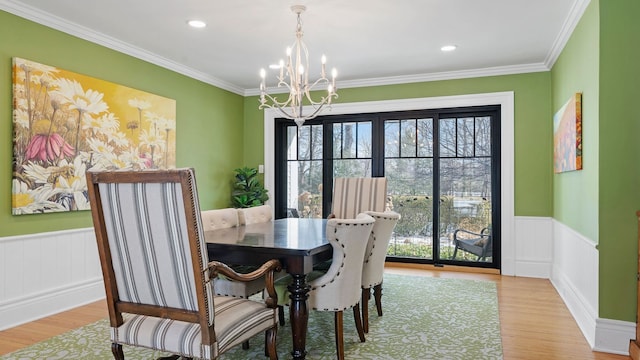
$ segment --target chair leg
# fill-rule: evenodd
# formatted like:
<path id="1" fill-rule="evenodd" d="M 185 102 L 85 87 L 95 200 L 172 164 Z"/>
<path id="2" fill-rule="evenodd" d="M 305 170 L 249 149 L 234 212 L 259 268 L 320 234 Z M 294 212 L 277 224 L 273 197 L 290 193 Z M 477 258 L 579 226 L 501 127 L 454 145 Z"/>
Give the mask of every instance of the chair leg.
<path id="1" fill-rule="evenodd" d="M 363 287 L 362 292 L 361 298 L 362 310 L 362 318 L 364 334 L 369 332 L 368 309 L 368 304 L 370 297 L 370 288 L 366 288 L 365 290 Z"/>
<path id="2" fill-rule="evenodd" d="M 277 360 L 278 356 L 276 346 L 277 331 L 277 327 L 273 327 L 265 332 L 265 355 L 269 357 L 270 360 Z"/>
<path id="3" fill-rule="evenodd" d="M 248 350 L 250 347 L 249 341 L 248 340 L 242 343 L 242 349 L 244 350 Z"/>
<path id="4" fill-rule="evenodd" d="M 378 316 L 383 316 L 382 309 L 381 299 L 382 295 L 382 284 L 379 284 L 374 286 L 374 296 L 377 310 Z"/>
<path id="5" fill-rule="evenodd" d="M 360 311 L 359 304 L 355 304 L 353 308 L 355 324 L 361 342 L 365 342 L 365 335 L 363 329 L 362 321 L 360 315 Z"/>
<path id="6" fill-rule="evenodd" d="M 336 311 L 334 316 L 335 320 L 335 339 L 337 352 L 337 356 L 338 360 L 344 360 L 344 349 L 343 326 L 343 311 Z"/>
<path id="7" fill-rule="evenodd" d="M 122 345 L 117 343 L 112 343 L 111 349 L 114 356 L 115 360 L 124 360 L 124 354 L 122 349 Z"/>
<path id="8" fill-rule="evenodd" d="M 286 325 L 285 324 L 285 319 L 284 306 L 280 305 L 278 305 L 278 309 L 277 307 L 278 313 L 279 325 L 282 326 Z"/>

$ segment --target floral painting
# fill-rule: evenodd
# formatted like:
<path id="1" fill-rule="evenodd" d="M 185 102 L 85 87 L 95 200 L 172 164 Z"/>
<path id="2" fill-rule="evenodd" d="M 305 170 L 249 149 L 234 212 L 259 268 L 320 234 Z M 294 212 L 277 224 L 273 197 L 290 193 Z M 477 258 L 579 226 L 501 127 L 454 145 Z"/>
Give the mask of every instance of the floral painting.
<path id="1" fill-rule="evenodd" d="M 553 120 L 554 124 L 554 172 L 557 173 L 582 169 L 582 93 L 576 93 L 568 100 L 554 116 Z"/>
<path id="2" fill-rule="evenodd" d="M 174 100 L 98 79 L 20 58 L 13 58 L 13 149 L 12 214 L 17 215 L 67 211 L 90 210 L 85 174 L 86 170 L 175 168 L 176 104 Z"/>

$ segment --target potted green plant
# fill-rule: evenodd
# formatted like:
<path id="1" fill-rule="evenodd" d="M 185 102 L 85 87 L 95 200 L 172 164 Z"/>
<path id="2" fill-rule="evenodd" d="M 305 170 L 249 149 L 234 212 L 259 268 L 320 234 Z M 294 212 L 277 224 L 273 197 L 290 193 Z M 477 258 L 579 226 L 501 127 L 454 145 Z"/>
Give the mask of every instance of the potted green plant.
<path id="1" fill-rule="evenodd" d="M 263 205 L 269 198 L 267 191 L 259 180 L 258 177 L 258 171 L 256 168 L 244 167 L 233 170 L 235 171 L 235 181 L 232 193 L 232 206 L 236 208 L 245 208 Z"/>

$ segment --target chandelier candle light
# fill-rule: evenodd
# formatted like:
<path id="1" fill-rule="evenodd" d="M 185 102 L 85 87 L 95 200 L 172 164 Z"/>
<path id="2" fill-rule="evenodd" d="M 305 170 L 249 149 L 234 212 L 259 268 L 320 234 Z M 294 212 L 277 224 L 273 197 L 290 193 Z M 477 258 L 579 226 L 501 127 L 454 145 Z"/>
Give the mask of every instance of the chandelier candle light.
<path id="1" fill-rule="evenodd" d="M 266 72 L 264 68 L 260 70 L 261 81 L 260 86 L 260 102 L 259 109 L 270 108 L 276 109 L 286 118 L 294 120 L 299 128 L 307 120 L 315 118 L 323 107 L 331 104 L 332 98 L 337 98 L 335 79 L 338 71 L 333 67 L 331 82 L 326 76 L 326 57 L 322 54 L 321 61 L 321 77 L 310 85 L 308 80 L 309 58 L 308 50 L 302 39 L 303 35 L 301 15 L 307 8 L 302 5 L 295 5 L 290 8 L 297 16 L 296 40 L 292 46 L 286 49 L 286 65 L 284 60 L 280 60 L 279 65 L 278 87 L 286 87 L 289 92 L 288 100 L 280 102 L 276 97 L 267 93 L 266 80 Z M 315 86 L 326 85 L 327 95 L 322 97 L 317 101 L 313 101 L 310 92 Z M 303 103 L 304 99 L 313 109 L 308 113 L 303 115 Z"/>

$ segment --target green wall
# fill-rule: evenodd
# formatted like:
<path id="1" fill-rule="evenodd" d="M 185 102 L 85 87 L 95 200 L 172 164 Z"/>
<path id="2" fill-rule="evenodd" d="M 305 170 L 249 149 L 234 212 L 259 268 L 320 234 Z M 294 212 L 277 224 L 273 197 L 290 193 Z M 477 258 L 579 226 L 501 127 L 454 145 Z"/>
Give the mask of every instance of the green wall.
<path id="1" fill-rule="evenodd" d="M 635 321 L 636 309 L 637 240 L 638 234 L 636 211 L 640 209 L 640 123 L 640 116 L 636 108 L 640 94 L 640 43 L 638 39 L 640 32 L 640 0 L 601 1 L 599 2 L 600 16 L 600 65 L 599 152 L 600 166 L 599 170 L 600 268 L 600 317 L 605 318 Z"/>
<path id="2" fill-rule="evenodd" d="M 598 242 L 598 203 L 599 143 L 598 139 L 599 113 L 599 20 L 597 3 L 595 0 L 586 10 L 559 58 L 552 69 L 553 103 L 553 113 L 557 111 L 577 92 L 582 92 L 583 136 L 583 170 L 554 174 L 554 209 L 553 214 L 554 218 L 575 230 L 594 242 Z"/>
<path id="3" fill-rule="evenodd" d="M 634 107 L 640 94 L 640 45 L 637 40 L 640 24 L 636 19 L 640 12 L 640 3 L 636 0 L 604 1 L 592 0 L 552 70 L 553 108 L 558 109 L 575 92 L 583 92 L 583 170 L 554 175 L 554 218 L 599 244 L 599 318 L 636 322 L 637 224 L 636 211 L 640 209 L 640 163 L 640 144 L 637 140 L 640 128 L 640 117 Z"/>
<path id="4" fill-rule="evenodd" d="M 19 57 L 109 81 L 174 99 L 177 105 L 177 167 L 195 167 L 199 190 L 201 208 L 206 209 L 228 206 L 234 169 L 243 165 L 242 133 L 243 129 L 243 97 L 121 53 L 69 35 L 4 12 L 0 10 L 0 85 L 0 133 L 2 137 L 0 154 L 0 192 L 5 195 L 0 196 L 0 236 L 16 235 L 79 228 L 92 226 L 89 211 L 15 216 L 11 215 L 12 146 L 11 75 L 12 57 Z"/>
<path id="5" fill-rule="evenodd" d="M 637 239 L 635 211 L 640 209 L 640 167 L 639 116 L 633 106 L 640 93 L 640 45 L 636 38 L 640 31 L 640 23 L 634 20 L 640 13 L 640 3 L 636 0 L 620 0 L 613 2 L 593 0 L 552 71 L 548 72 L 383 86 L 341 89 L 338 101 L 342 103 L 510 91 L 515 93 L 515 215 L 554 217 L 598 244 L 600 254 L 599 317 L 635 321 L 635 286 Z M 174 99 L 177 103 L 177 166 L 196 168 L 201 205 L 205 209 L 228 206 L 233 169 L 242 165 L 255 166 L 264 162 L 263 115 L 257 108 L 257 97 L 243 97 L 143 61 L 0 11 L 0 84 L 0 133 L 5 138 L 0 147 L 0 159 L 12 159 L 11 58 L 16 56 L 99 78 Z M 552 172 L 552 114 L 575 91 L 583 92 L 584 170 L 556 175 Z M 0 196 L 0 236 L 7 236 L 92 226 L 88 212 L 11 216 L 10 196 Z M 11 161 L 1 161 L 0 189 L 7 195 L 11 190 Z"/>
<path id="6" fill-rule="evenodd" d="M 337 103 L 344 103 L 470 94 L 513 91 L 515 100 L 515 215 L 552 217 L 552 158 L 551 81 L 550 72 L 539 72 L 526 74 L 406 84 L 371 87 L 340 89 Z M 255 166 L 264 162 L 263 139 L 263 113 L 257 109 L 258 103 L 257 97 L 246 97 L 245 102 L 245 138 L 251 139 L 245 143 L 245 164 Z"/>

